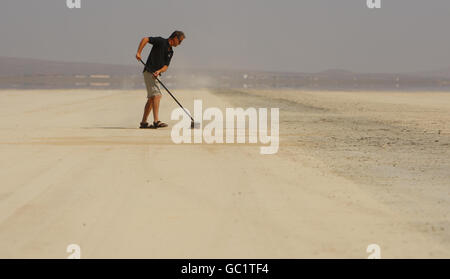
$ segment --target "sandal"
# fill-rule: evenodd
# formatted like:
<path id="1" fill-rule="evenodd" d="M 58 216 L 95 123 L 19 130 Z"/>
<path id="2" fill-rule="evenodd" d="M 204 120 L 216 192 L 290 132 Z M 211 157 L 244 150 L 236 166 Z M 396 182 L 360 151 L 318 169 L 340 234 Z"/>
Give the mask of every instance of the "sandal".
<path id="1" fill-rule="evenodd" d="M 142 121 L 140 124 L 140 128 L 139 126 L 140 129 L 150 128 L 153 126 L 149 126 L 147 122 L 143 123 Z"/>
<path id="2" fill-rule="evenodd" d="M 155 123 L 154 121 L 152 126 L 155 128 L 169 127 L 167 126 L 169 125 L 160 121 L 156 121 Z"/>

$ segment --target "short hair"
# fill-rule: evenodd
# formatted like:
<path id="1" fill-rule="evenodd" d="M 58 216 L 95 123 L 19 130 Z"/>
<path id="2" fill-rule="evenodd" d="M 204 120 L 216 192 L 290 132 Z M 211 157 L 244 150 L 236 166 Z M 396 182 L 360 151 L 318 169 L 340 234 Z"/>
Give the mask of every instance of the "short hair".
<path id="1" fill-rule="evenodd" d="M 174 31 L 170 36 L 169 38 L 172 39 L 176 37 L 179 39 L 182 37 L 185 38 L 185 36 L 184 32 L 180 31 Z"/>

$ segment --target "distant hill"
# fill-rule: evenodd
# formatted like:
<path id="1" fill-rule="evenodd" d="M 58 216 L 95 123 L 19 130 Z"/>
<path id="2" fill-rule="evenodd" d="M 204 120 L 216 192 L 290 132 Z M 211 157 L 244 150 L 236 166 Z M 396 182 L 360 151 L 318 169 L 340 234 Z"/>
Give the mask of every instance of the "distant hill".
<path id="1" fill-rule="evenodd" d="M 138 65 L 134 66 L 120 65 L 109 64 L 89 63 L 65 62 L 61 62 L 44 60 L 27 58 L 22 58 L 0 57 L 0 76 L 6 77 L 34 75 L 75 75 L 79 74 L 84 75 L 98 74 L 117 75 L 131 75 L 139 73 L 142 69 L 142 66 Z"/>
<path id="2" fill-rule="evenodd" d="M 443 69 L 427 71 L 417 72 L 413 73 L 416 75 L 427 77 L 446 78 L 450 78 L 450 67 L 446 68 L 443 68 Z"/>
<path id="3" fill-rule="evenodd" d="M 212 69 L 183 69 L 176 67 L 162 77 L 170 87 L 183 88 L 298 88 L 319 90 L 359 90 L 363 89 L 372 90 L 407 90 L 411 89 L 442 90 L 450 91 L 450 68 L 440 70 L 424 72 L 394 73 L 359 73 L 341 69 L 331 69 L 316 73 L 274 72 L 264 71 Z M 134 65 L 122 65 L 91 63 L 63 62 L 24 58 L 0 57 L 0 88 L 22 88 L 26 89 L 47 88 L 111 88 L 126 89 L 145 88 L 141 74 L 143 66 L 138 64 Z"/>
<path id="4" fill-rule="evenodd" d="M 356 74 L 352 72 L 344 69 L 330 69 L 317 73 L 320 74 L 324 74 L 334 76 L 343 76 L 354 75 Z"/>
<path id="5" fill-rule="evenodd" d="M 339 77 L 343 78 L 347 76 L 352 76 L 356 77 L 369 76 L 383 78 L 381 77 L 398 76 L 406 77 L 429 78 L 433 78 L 437 79 L 444 78 L 450 78 L 450 67 L 436 70 L 424 71 L 409 72 L 387 73 L 381 73 L 377 72 L 367 73 L 362 73 L 354 72 L 343 69 L 328 69 L 317 73 L 317 75 L 326 75 L 332 77 L 338 78 Z"/>

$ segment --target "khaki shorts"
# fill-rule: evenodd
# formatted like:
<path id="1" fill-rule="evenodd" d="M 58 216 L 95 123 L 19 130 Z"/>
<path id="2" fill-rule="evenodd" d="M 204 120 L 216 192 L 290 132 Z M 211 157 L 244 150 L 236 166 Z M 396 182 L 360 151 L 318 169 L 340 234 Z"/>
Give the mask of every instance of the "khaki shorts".
<path id="1" fill-rule="evenodd" d="M 147 93 L 147 98 L 150 98 L 158 95 L 162 95 L 160 89 L 159 85 L 155 78 L 154 79 L 153 74 L 146 71 L 142 74 L 144 75 L 144 80 L 146 85 Z"/>

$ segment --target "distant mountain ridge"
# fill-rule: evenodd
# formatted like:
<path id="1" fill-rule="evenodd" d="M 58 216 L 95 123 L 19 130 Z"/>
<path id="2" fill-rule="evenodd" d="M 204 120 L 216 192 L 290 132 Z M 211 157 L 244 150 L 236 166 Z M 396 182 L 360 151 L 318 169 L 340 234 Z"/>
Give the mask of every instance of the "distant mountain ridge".
<path id="1" fill-rule="evenodd" d="M 132 75 L 138 73 L 143 70 L 141 66 L 133 66 L 109 64 L 78 62 L 63 62 L 26 58 L 0 57 L 0 76 L 8 77 L 15 76 L 38 75 L 75 75 L 79 74 L 86 75 L 98 74 L 117 75 Z"/>
<path id="2" fill-rule="evenodd" d="M 86 75 L 98 75 L 127 76 L 140 74 L 142 70 L 142 65 L 124 65 L 80 62 L 71 62 L 57 61 L 29 58 L 24 58 L 4 57 L 0 56 L 0 77 L 40 76 L 63 76 Z M 222 73 L 238 74 L 250 72 L 257 73 L 264 73 L 279 76 L 283 75 L 290 76 L 300 76 L 305 75 L 326 76 L 339 79 L 343 78 L 363 76 L 376 76 L 382 78 L 390 76 L 410 76 L 426 78 L 450 78 L 450 67 L 437 70 L 412 72 L 386 73 L 360 73 L 338 68 L 329 69 L 315 73 L 302 73 L 286 72 L 286 73 L 266 71 L 222 70 L 188 70 L 192 73 L 205 73 L 210 74 L 223 72 Z M 181 69 L 173 69 L 172 73 L 179 71 L 184 71 Z"/>
<path id="3" fill-rule="evenodd" d="M 423 71 L 414 73 L 414 74 L 426 77 L 446 78 L 450 78 L 450 67 L 446 67 L 448 68 L 444 68 L 437 70 Z"/>
<path id="4" fill-rule="evenodd" d="M 323 71 L 322 71 L 317 74 L 337 75 L 354 75 L 355 73 L 351 71 L 343 69 L 328 69 Z"/>

